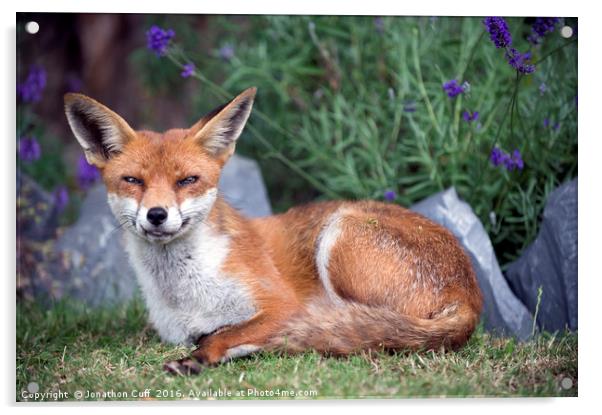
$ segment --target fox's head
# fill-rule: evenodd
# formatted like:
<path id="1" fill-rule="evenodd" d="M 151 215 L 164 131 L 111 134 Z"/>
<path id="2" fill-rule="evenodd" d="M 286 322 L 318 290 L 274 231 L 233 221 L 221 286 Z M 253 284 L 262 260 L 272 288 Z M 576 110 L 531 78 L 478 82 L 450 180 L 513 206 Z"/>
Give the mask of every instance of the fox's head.
<path id="1" fill-rule="evenodd" d="M 228 103 L 213 110 L 188 129 L 174 129 L 161 133 L 133 130 L 124 119 L 103 105 L 85 95 L 70 93 L 65 96 L 65 110 L 70 127 L 84 151 L 88 162 L 99 168 L 108 192 L 109 204 L 119 223 L 141 237 L 151 242 L 166 243 L 186 233 L 191 227 L 205 219 L 211 210 L 217 197 L 217 186 L 222 167 L 234 151 L 236 140 L 240 135 L 252 109 L 256 88 L 249 88 Z"/>

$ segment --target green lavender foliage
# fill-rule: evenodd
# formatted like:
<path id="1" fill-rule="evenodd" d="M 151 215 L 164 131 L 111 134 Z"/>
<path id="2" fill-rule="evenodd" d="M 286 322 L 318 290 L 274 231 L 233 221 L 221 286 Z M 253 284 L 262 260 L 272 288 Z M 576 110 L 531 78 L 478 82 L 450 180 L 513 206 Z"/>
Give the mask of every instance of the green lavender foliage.
<path id="1" fill-rule="evenodd" d="M 282 210 L 297 202 L 319 198 L 382 199 L 388 189 L 397 194 L 395 202 L 406 206 L 451 186 L 471 205 L 487 229 L 502 263 L 511 262 L 536 235 L 547 195 L 559 184 L 577 175 L 577 41 L 560 37 L 558 28 L 532 50 L 536 73 L 520 77 L 506 62 L 503 51 L 491 44 L 480 18 L 375 17 L 363 16 L 225 16 L 212 19 L 213 48 L 202 57 L 176 43 L 167 57 L 179 64 L 194 60 L 205 91 L 213 95 L 197 102 L 199 113 L 253 85 L 259 87 L 255 109 L 238 151 L 259 159 L 275 209 Z M 494 144 L 507 152 L 520 149 L 526 168 L 509 172 L 488 162 Z M 514 46 L 525 52 L 529 47 L 524 36 L 531 30 L 522 18 L 507 19 L 514 38 Z M 441 85 L 451 79 L 471 84 L 468 91 L 450 100 Z M 228 42 L 234 47 L 234 56 L 228 60 L 219 57 L 219 48 Z M 480 112 L 479 120 L 470 123 L 461 118 L 464 110 Z M 562 24 L 575 25 L 575 21 L 563 19 Z M 546 92 L 539 91 L 543 82 Z"/>

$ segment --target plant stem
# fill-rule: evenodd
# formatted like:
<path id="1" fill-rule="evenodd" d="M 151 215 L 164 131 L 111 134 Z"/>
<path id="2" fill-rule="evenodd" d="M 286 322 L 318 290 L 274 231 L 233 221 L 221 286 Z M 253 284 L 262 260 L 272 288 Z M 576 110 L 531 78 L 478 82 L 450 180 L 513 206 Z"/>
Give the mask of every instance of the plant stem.
<path id="1" fill-rule="evenodd" d="M 284 156 L 281 152 L 277 151 L 265 137 L 261 134 L 257 128 L 250 124 L 247 127 L 254 137 L 269 150 L 268 156 L 276 159 L 280 161 L 296 173 L 307 181 L 318 190 L 334 200 L 342 197 L 339 194 L 333 191 L 315 179 L 296 164 Z"/>
<path id="2" fill-rule="evenodd" d="M 420 63 L 418 51 L 418 30 L 414 28 L 414 36 L 412 42 L 413 58 L 414 66 L 416 71 L 419 89 L 422 96 L 426 104 L 430 119 L 434 127 L 440 136 L 442 133 L 431 103 L 426 90 L 422 76 L 421 68 Z"/>
<path id="3" fill-rule="evenodd" d="M 503 117 L 499 126 L 493 143 L 491 147 L 492 150 L 496 145 L 498 141 L 504 124 L 510 110 L 513 105 L 514 99 L 516 93 L 517 85 L 515 85 L 515 88 L 511 97 L 511 99 L 507 107 Z"/>
<path id="4" fill-rule="evenodd" d="M 474 57 L 478 44 L 480 43 L 484 36 L 486 32 L 482 31 L 478 38 L 475 42 L 471 50 L 470 56 L 469 57 L 465 66 L 459 75 L 460 79 L 462 79 L 466 71 L 470 65 Z"/>
<path id="5" fill-rule="evenodd" d="M 560 46 L 554 49 L 535 62 L 533 65 L 537 65 L 542 62 L 555 53 L 567 46 L 573 43 L 577 42 L 577 38 L 575 38 L 568 42 L 567 42 Z"/>
<path id="6" fill-rule="evenodd" d="M 197 79 L 207 84 L 214 92 L 218 96 L 222 99 L 232 99 L 233 95 L 219 85 L 210 80 L 203 75 L 199 71 L 195 70 L 192 76 Z M 287 136 L 292 139 L 295 139 L 294 135 L 277 124 L 268 116 L 259 110 L 255 109 L 254 114 L 280 133 Z M 183 68 L 184 63 L 176 58 L 172 53 L 168 53 L 167 56 L 171 61 L 179 67 Z M 173 49 L 182 56 L 183 52 L 179 49 Z"/>
<path id="7" fill-rule="evenodd" d="M 511 106 L 510 111 L 510 139 L 512 140 L 514 136 L 513 129 L 513 127 L 514 111 L 516 107 L 517 97 L 518 84 L 520 80 L 519 72 L 517 70 L 516 75 L 515 88 Z"/>
<path id="8" fill-rule="evenodd" d="M 542 286 L 539 286 L 538 288 L 537 301 L 535 311 L 533 318 L 533 323 L 531 336 L 534 336 L 537 326 L 537 319 L 541 302 L 542 294 L 543 294 L 543 290 Z"/>
<path id="9" fill-rule="evenodd" d="M 504 124 L 509 112 L 511 112 L 517 95 L 519 83 L 521 78 L 519 73 L 517 71 L 517 76 L 514 87 L 513 93 L 510 101 L 505 111 L 497 132 L 493 143 L 491 146 L 489 153 L 490 154 L 497 144 Z M 481 162 L 479 164 L 479 173 L 477 183 L 479 183 L 481 179 L 484 169 L 483 163 L 486 165 L 488 158 L 485 158 L 485 163 Z M 512 125 L 511 127 L 511 135 L 512 133 Z"/>

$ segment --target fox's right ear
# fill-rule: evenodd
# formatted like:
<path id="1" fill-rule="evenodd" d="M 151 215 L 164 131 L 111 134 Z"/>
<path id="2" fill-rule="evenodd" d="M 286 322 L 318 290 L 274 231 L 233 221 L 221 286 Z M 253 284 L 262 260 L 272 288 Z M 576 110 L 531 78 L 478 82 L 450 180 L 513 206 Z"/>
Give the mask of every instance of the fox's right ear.
<path id="1" fill-rule="evenodd" d="M 124 145 L 135 137 L 135 132 L 121 117 L 100 103 L 84 95 L 75 93 L 69 93 L 64 96 L 65 110 L 68 122 L 75 136 L 82 147 L 89 163 L 101 168 L 106 164 L 110 157 L 122 151 Z"/>

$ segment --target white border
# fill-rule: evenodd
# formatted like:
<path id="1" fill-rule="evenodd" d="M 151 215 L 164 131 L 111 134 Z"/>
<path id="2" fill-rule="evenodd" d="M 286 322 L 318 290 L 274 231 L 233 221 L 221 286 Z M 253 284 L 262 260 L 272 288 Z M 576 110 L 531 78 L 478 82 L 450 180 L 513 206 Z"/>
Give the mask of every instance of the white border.
<path id="1" fill-rule="evenodd" d="M 305 413 L 316 409 L 345 410 L 356 408 L 358 412 L 367 412 L 373 406 L 378 410 L 433 412 L 492 413 L 508 413 L 524 407 L 530 412 L 539 411 L 570 413 L 586 409 L 600 394 L 597 388 L 600 383 L 600 363 L 599 350 L 601 343 L 599 310 L 602 274 L 599 258 L 601 228 L 600 171 L 602 151 L 600 128 L 599 101 L 602 96 L 600 88 L 600 16 L 594 2 L 509 0 L 501 2 L 467 1 L 418 1 L 372 0 L 365 2 L 346 0 L 306 0 L 293 2 L 257 0 L 230 0 L 226 2 L 214 2 L 183 0 L 171 2 L 161 1 L 125 2 L 121 0 L 105 0 L 100 2 L 29 0 L 16 2 L 6 1 L 2 3 L 3 40 L 2 45 L 3 74 L 0 80 L 4 92 L 1 124 L 6 134 L 0 140 L 3 160 L 2 167 L 4 202 L 0 204 L 3 218 L 11 222 L 2 233 L 1 262 L 5 266 L 4 279 L 4 300 L 2 354 L 7 364 L 3 370 L 2 387 L 4 404 L 10 406 L 14 398 L 15 372 L 14 274 L 15 270 L 14 224 L 15 214 L 15 183 L 14 179 L 15 153 L 14 127 L 15 123 L 14 99 L 15 81 L 15 11 L 90 12 L 276 14 L 459 15 L 543 15 L 579 17 L 579 177 L 579 324 L 579 399 L 498 399 L 304 402 L 245 402 L 178 404 L 179 408 L 195 406 L 197 411 L 229 411 L 246 414 L 248 410 L 279 413 Z M 134 404 L 86 405 L 86 413 L 105 413 L 108 407 L 126 406 L 128 411 L 139 410 L 149 413 L 164 413 L 168 404 L 162 403 L 153 405 Z M 61 413 L 82 410 L 73 404 L 40 407 L 19 405 L 26 412 Z M 8 409 L 11 413 L 15 408 L 13 403 Z"/>

